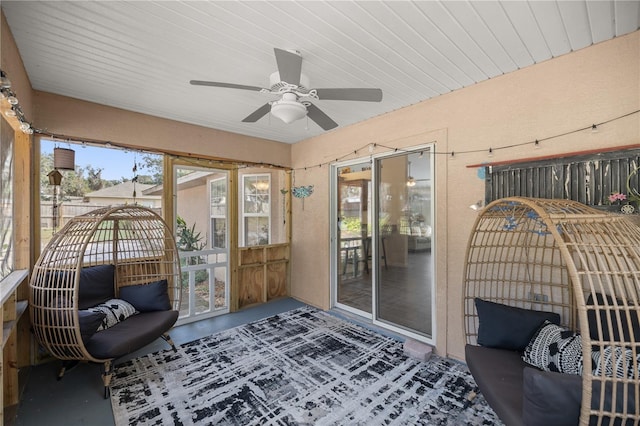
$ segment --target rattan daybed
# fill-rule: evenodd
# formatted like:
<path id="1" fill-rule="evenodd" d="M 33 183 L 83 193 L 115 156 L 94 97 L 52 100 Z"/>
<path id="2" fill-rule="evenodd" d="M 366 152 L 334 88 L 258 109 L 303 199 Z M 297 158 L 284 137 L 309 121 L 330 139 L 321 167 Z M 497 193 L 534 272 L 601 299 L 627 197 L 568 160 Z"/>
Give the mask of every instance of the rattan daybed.
<path id="1" fill-rule="evenodd" d="M 180 267 L 178 254 L 173 236 L 163 219 L 151 210 L 137 206 L 120 206 L 99 209 L 71 219 L 59 233 L 55 234 L 36 262 L 30 283 L 30 311 L 33 330 L 38 341 L 51 354 L 58 359 L 95 362 L 104 364 L 103 379 L 107 398 L 112 372 L 112 360 L 133 352 L 162 337 L 175 349 L 167 333 L 178 319 L 180 302 Z"/>
<path id="2" fill-rule="evenodd" d="M 521 198 L 506 198 L 490 203 L 478 216 L 469 240 L 465 265 L 464 324 L 466 339 L 466 359 L 482 393 L 501 419 L 508 425 L 525 424 L 578 424 L 587 425 L 640 424 L 639 382 L 638 361 L 640 353 L 640 229 L 623 215 L 605 213 L 573 201 Z"/>

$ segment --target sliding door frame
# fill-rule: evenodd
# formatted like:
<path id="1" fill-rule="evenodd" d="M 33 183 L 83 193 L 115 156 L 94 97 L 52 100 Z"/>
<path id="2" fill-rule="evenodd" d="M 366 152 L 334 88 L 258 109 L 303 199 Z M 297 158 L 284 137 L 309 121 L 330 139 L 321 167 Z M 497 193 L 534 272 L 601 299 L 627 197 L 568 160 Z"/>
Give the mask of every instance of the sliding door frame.
<path id="1" fill-rule="evenodd" d="M 436 263 L 436 222 L 436 178 L 435 143 L 427 143 L 349 160 L 332 163 L 330 167 L 330 200 L 329 204 L 330 232 L 330 306 L 352 313 L 370 321 L 377 326 L 431 345 L 435 346 L 437 325 L 436 320 Z M 422 151 L 428 153 L 431 170 L 431 180 L 432 184 L 431 193 L 432 200 L 431 205 L 432 230 L 431 245 L 431 266 L 432 274 L 430 283 L 431 299 L 430 313 L 432 322 L 431 336 L 426 336 L 378 319 L 377 306 L 378 255 L 379 251 L 378 240 L 379 205 L 378 200 L 378 176 L 377 165 L 380 160 L 404 154 L 406 155 Z M 359 164 L 370 162 L 371 168 L 371 206 L 374 210 L 372 218 L 372 222 L 371 249 L 371 281 L 372 301 L 371 314 L 338 302 L 338 275 L 340 267 L 338 260 L 338 182 L 338 168 Z"/>
<path id="2" fill-rule="evenodd" d="M 372 293 L 372 311 L 373 315 L 372 322 L 375 325 L 416 340 L 435 346 L 437 325 L 436 320 L 436 261 L 435 257 L 437 252 L 435 241 L 436 241 L 436 213 L 435 193 L 436 183 L 435 178 L 436 174 L 435 165 L 435 144 L 431 143 L 403 148 L 398 152 L 394 151 L 382 153 L 372 157 L 372 205 L 374 210 L 373 221 L 376 226 L 372 230 L 372 269 L 373 274 Z M 379 184 L 378 167 L 379 162 L 383 159 L 423 152 L 429 156 L 431 175 L 431 195 L 432 199 L 430 210 L 432 231 L 431 242 L 430 270 L 432 271 L 430 283 L 431 301 L 430 311 L 431 321 L 431 335 L 429 336 L 393 324 L 388 321 L 380 320 L 378 314 L 377 305 L 378 271 L 380 266 L 378 262 L 379 244 L 378 232 L 379 214 L 379 205 L 378 188 Z"/>
<path id="3" fill-rule="evenodd" d="M 340 265 L 338 261 L 338 255 L 339 251 L 338 242 L 338 176 L 337 172 L 339 168 L 365 163 L 373 164 L 373 157 L 369 156 L 350 160 L 332 163 L 330 166 L 330 218 L 330 278 L 330 295 L 331 307 L 335 307 L 349 312 L 370 320 L 373 318 L 371 314 L 361 310 L 338 302 L 338 273 L 340 269 Z M 372 289 L 375 277 L 373 272 L 375 268 L 371 268 L 372 273 L 371 280 Z M 372 310 L 375 305 L 372 292 Z M 372 198 L 372 206 L 374 205 Z M 372 252 L 372 260 L 374 255 Z"/>

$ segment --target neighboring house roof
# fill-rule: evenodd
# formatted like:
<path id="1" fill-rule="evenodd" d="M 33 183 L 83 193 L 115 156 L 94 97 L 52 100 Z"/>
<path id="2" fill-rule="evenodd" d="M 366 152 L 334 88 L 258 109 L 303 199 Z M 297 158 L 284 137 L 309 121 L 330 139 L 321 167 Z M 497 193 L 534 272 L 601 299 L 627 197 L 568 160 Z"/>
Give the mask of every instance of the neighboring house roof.
<path id="1" fill-rule="evenodd" d="M 160 196 L 150 195 L 144 195 L 144 190 L 154 187 L 154 185 L 146 184 L 136 183 L 134 188 L 134 183 L 130 181 L 128 181 L 110 187 L 102 188 L 102 189 L 85 194 L 85 198 L 133 198 L 133 193 L 135 188 L 136 194 L 136 198 L 141 199 L 160 199 Z"/>
<path id="2" fill-rule="evenodd" d="M 202 185 L 206 183 L 206 178 L 216 173 L 211 171 L 195 171 L 184 176 L 179 177 L 177 180 L 178 191 L 183 190 L 193 187 Z M 162 194 L 163 189 L 163 185 L 159 184 L 144 190 L 144 195 L 158 194 Z"/>

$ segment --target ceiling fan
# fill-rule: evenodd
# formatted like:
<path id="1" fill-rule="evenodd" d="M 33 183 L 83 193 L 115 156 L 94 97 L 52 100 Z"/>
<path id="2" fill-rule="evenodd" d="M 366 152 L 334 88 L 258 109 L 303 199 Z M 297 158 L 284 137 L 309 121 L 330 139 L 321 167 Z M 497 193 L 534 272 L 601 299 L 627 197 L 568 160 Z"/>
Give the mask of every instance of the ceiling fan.
<path id="1" fill-rule="evenodd" d="M 309 89 L 309 79 L 301 72 L 302 58 L 300 53 L 274 48 L 278 71 L 270 75 L 270 88 L 209 81 L 191 80 L 190 84 L 194 85 L 220 87 L 247 90 L 270 94 L 279 95 L 280 99 L 266 103 L 241 121 L 246 122 L 255 122 L 270 112 L 287 124 L 307 116 L 325 130 L 331 130 L 339 125 L 310 101 L 313 100 L 340 100 L 378 102 L 382 101 L 382 90 L 378 88 L 337 88 Z"/>

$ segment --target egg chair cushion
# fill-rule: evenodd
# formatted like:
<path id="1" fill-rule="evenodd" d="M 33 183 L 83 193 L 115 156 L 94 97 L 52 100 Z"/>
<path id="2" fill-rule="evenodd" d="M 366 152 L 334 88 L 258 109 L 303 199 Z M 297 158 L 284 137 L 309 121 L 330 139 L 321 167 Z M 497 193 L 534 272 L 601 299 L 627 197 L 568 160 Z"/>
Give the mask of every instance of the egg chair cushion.
<path id="1" fill-rule="evenodd" d="M 522 409 L 524 425 L 539 425 L 572 426 L 579 424 L 580 411 L 582 396 L 582 377 L 575 375 L 543 371 L 530 367 L 525 367 L 523 371 L 523 402 Z"/>
<path id="2" fill-rule="evenodd" d="M 97 330 L 102 324 L 106 316 L 103 312 L 94 312 L 86 310 L 79 310 L 78 313 L 78 318 L 81 335 L 82 339 L 85 343 L 95 334 Z"/>
<path id="3" fill-rule="evenodd" d="M 489 404 L 504 423 L 508 425 L 522 425 L 523 383 L 523 369 L 527 366 L 521 358 L 520 353 L 515 351 L 478 346 L 467 344 L 465 348 L 465 358 L 469 369 L 481 392 Z"/>
<path id="4" fill-rule="evenodd" d="M 587 315 L 589 326 L 589 333 L 592 340 L 599 341 L 613 341 L 618 342 L 622 341 L 626 342 L 630 342 L 632 337 L 635 342 L 640 342 L 640 320 L 638 310 L 630 310 L 629 317 L 622 311 L 618 312 L 614 310 L 609 311 L 601 310 L 587 309 Z M 599 293 L 595 293 L 595 300 L 599 306 L 615 306 L 613 298 L 607 295 L 605 296 Z M 602 336 L 599 335 L 597 324 L 597 316 L 599 316 L 600 322 L 602 329 Z M 594 305 L 594 299 L 593 295 L 589 295 L 586 305 Z M 622 300 L 617 299 L 615 304 L 622 305 Z M 620 322 L 621 330 L 618 329 L 618 319 Z M 612 334 L 609 331 L 609 325 L 611 326 Z"/>
<path id="5" fill-rule="evenodd" d="M 180 312 L 174 310 L 143 313 L 129 317 L 129 318 L 105 330 L 96 332 L 85 345 L 88 352 L 94 357 L 100 359 L 111 359 L 123 356 L 139 349 L 154 341 L 169 330 L 175 323 Z"/>
<path id="6" fill-rule="evenodd" d="M 95 306 L 108 300 L 115 296 L 114 288 L 115 280 L 114 282 L 115 269 L 114 265 L 107 264 L 81 268 L 78 286 L 78 309 L 86 309 Z"/>
<path id="7" fill-rule="evenodd" d="M 166 279 L 146 284 L 120 287 L 119 297 L 134 306 L 137 311 L 142 312 L 162 311 L 171 309 L 171 305 L 167 289 L 168 285 Z"/>
<path id="8" fill-rule="evenodd" d="M 594 378 L 592 386 L 591 408 L 597 410 L 602 409 L 603 411 L 617 413 L 617 418 L 612 419 L 612 416 L 602 415 L 603 425 L 632 425 L 634 421 L 630 419 L 627 423 L 619 421 L 625 417 L 624 413 L 636 413 L 636 394 L 639 390 L 637 383 L 634 382 L 626 383 L 619 382 L 614 384 L 610 381 L 603 382 Z M 597 424 L 598 419 L 592 415 L 590 424 Z M 613 392 L 615 386 L 617 396 L 614 399 Z M 602 407 L 600 407 L 601 401 L 600 400 L 602 396 Z M 626 391 L 627 398 L 624 397 Z"/>
<path id="9" fill-rule="evenodd" d="M 555 324 L 560 324 L 560 315 L 550 312 L 529 310 L 488 301 L 475 297 L 475 303 L 479 322 L 477 342 L 481 346 L 511 350 L 522 351 L 526 348 L 537 329 L 547 320 Z"/>

